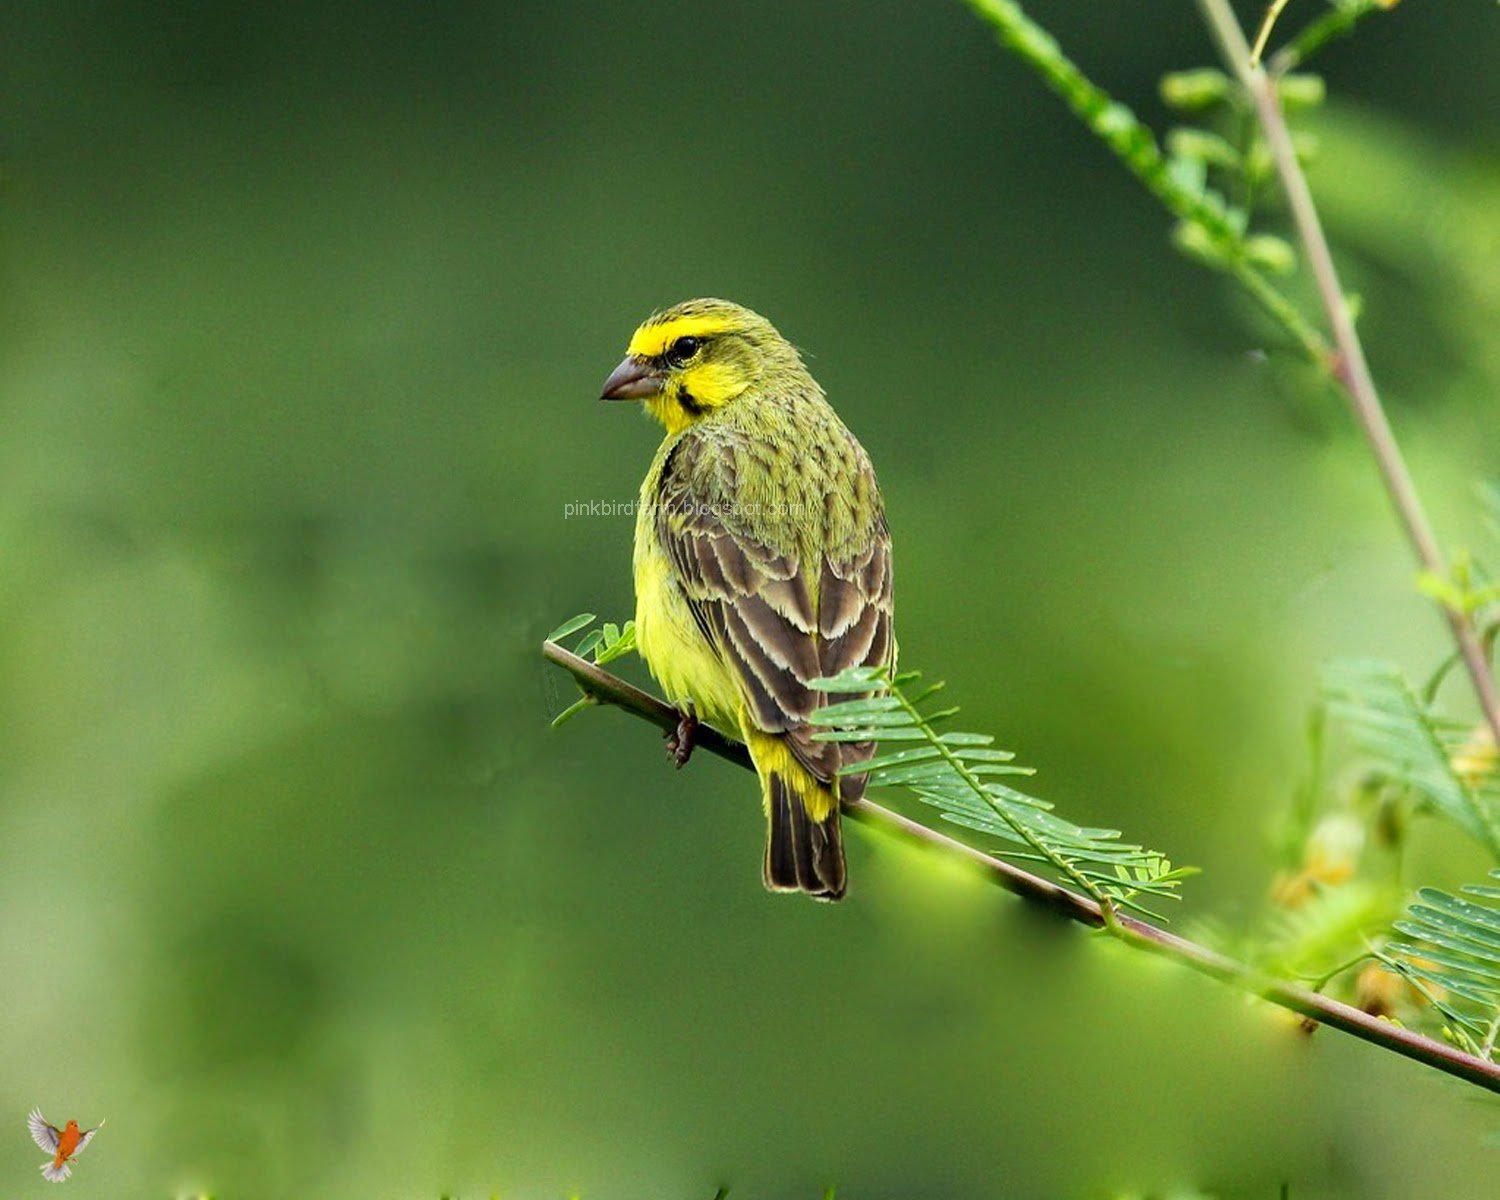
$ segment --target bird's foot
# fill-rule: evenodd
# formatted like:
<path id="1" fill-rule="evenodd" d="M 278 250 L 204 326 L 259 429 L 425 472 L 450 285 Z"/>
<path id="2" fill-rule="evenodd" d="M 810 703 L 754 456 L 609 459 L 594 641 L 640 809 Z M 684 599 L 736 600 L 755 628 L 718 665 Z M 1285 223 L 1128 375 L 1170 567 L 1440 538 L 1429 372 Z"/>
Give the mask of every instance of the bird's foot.
<path id="1" fill-rule="evenodd" d="M 689 710 L 679 710 L 679 720 L 676 730 L 668 733 L 666 739 L 666 748 L 669 756 L 679 769 L 688 763 L 696 744 L 696 734 L 699 723 L 695 715 Z"/>

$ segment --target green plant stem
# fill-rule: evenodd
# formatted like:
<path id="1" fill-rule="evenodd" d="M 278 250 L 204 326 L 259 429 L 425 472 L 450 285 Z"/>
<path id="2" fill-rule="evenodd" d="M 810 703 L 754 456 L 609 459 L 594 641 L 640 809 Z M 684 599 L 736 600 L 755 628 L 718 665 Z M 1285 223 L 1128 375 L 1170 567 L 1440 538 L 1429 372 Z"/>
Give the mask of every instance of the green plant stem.
<path id="1" fill-rule="evenodd" d="M 963 0 L 993 30 L 1001 43 L 1034 69 L 1099 139 L 1104 142 L 1131 174 L 1178 218 L 1202 229 L 1216 249 L 1212 264 L 1232 274 L 1259 305 L 1294 339 L 1308 357 L 1321 366 L 1329 364 L 1333 352 L 1323 336 L 1247 257 L 1243 231 L 1231 218 L 1219 196 L 1186 185 L 1172 169 L 1150 129 L 1084 75 L 1063 53 L 1052 35 L 1029 19 L 1015 0 Z"/>
<path id="2" fill-rule="evenodd" d="M 1225 60 L 1250 95 L 1288 201 L 1294 223 L 1306 251 L 1336 349 L 1332 372 L 1344 389 L 1356 419 L 1369 444 L 1390 499 L 1422 569 L 1445 579 L 1449 571 L 1377 392 L 1337 274 L 1314 201 L 1296 155 L 1274 82 L 1263 68 L 1252 65 L 1244 34 L 1227 0 L 1197 0 Z M 1500 699 L 1489 663 L 1467 613 L 1439 602 L 1471 679 L 1481 710 L 1496 742 L 1500 745 Z"/>
<path id="3" fill-rule="evenodd" d="M 1235 985 L 1277 1005 L 1494 1092 L 1500 1093 L 1500 1065 L 1474 1056 L 1294 984 L 1264 976 L 1244 964 L 1139 919 L 1118 913 L 1108 914 L 1093 899 L 1046 880 L 863 798 L 844 805 L 844 812 L 854 820 L 891 831 L 907 839 L 962 858 L 978 867 L 988 879 L 1017 895 L 1039 903 L 1080 924 L 1105 931 L 1130 946 L 1157 954 L 1215 979 Z M 619 707 L 667 732 L 679 723 L 675 708 L 550 641 L 543 643 L 543 656 L 570 673 L 585 693 L 604 703 Z M 697 747 L 747 769 L 754 770 L 745 746 L 703 722 L 697 729 Z"/>
<path id="4" fill-rule="evenodd" d="M 1478 1045 L 1478 1039 L 1484 1036 L 1484 1031 L 1471 1019 L 1444 1001 L 1443 997 L 1429 987 L 1428 983 L 1411 972 L 1405 963 L 1384 953 L 1377 953 L 1376 957 L 1385 965 L 1394 970 L 1438 1012 L 1445 1018 L 1451 1031 L 1462 1037 L 1468 1037 Z"/>
<path id="5" fill-rule="evenodd" d="M 1289 0 L 1272 0 L 1263 19 L 1260 29 L 1251 52 L 1251 61 L 1258 65 L 1275 24 Z"/>
<path id="6" fill-rule="evenodd" d="M 1251 62 L 1250 48 L 1227 0 L 1198 0 L 1228 63 L 1251 97 L 1305 247 L 1334 338 L 1332 345 L 1248 259 L 1242 232 L 1230 218 L 1219 196 L 1187 186 L 1174 172 L 1149 129 L 1093 83 L 1071 62 L 1048 32 L 1030 20 L 1015 0 L 964 0 L 994 31 L 1003 44 L 1033 68 L 1136 177 L 1173 215 L 1202 229 L 1214 247 L 1213 264 L 1233 275 L 1255 301 L 1289 333 L 1313 362 L 1327 371 L 1342 385 L 1378 463 L 1383 482 L 1422 568 L 1446 579 L 1446 565 L 1375 389 L 1305 179 L 1297 160 L 1271 75 Z M 1500 744 L 1500 699 L 1486 653 L 1467 614 L 1444 603 L 1442 610 L 1457 644 L 1491 733 Z M 1303 53 L 1374 8 L 1370 5 L 1355 11 L 1348 22 L 1318 23 L 1294 44 Z M 1277 56 L 1278 70 L 1291 60 Z"/>
<path id="7" fill-rule="evenodd" d="M 1321 993 L 1324 988 L 1338 976 L 1367 961 L 1376 960 L 1377 956 L 1371 951 L 1365 951 L 1323 973 L 1315 978 L 1309 980 L 1308 986 L 1311 991 Z"/>
<path id="8" fill-rule="evenodd" d="M 1348 34 L 1366 16 L 1381 8 L 1374 0 L 1367 0 L 1358 7 L 1331 9 L 1306 27 L 1269 60 L 1269 70 L 1273 77 L 1295 69 L 1329 41 Z"/>

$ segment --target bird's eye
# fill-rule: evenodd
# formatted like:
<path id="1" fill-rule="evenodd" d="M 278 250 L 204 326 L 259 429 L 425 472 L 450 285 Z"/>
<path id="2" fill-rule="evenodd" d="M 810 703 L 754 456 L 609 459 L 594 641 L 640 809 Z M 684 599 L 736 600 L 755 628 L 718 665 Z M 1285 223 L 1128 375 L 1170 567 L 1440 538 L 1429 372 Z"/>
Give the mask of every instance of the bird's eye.
<path id="1" fill-rule="evenodd" d="M 684 336 L 676 339 L 666 351 L 666 358 L 669 364 L 676 367 L 680 367 L 689 361 L 698 351 L 702 344 L 700 339 L 692 336 Z"/>

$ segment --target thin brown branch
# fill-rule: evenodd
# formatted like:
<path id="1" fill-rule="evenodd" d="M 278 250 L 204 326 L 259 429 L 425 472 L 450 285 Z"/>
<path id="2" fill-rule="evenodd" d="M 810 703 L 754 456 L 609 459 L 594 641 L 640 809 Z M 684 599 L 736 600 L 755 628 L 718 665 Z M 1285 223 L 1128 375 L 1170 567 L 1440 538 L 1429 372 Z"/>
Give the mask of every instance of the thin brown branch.
<path id="1" fill-rule="evenodd" d="M 1242 963 L 1144 921 L 1118 914 L 1108 927 L 1096 902 L 865 799 L 844 805 L 848 817 L 893 832 L 906 839 L 956 855 L 976 866 L 988 879 L 1020 897 L 1043 904 L 1067 918 L 1094 929 L 1104 929 L 1127 944 L 1168 958 L 1200 973 L 1237 986 L 1282 1007 L 1492 1091 L 1500 1092 L 1500 1064 L 1481 1059 L 1296 985 L 1265 976 Z M 676 729 L 679 714 L 671 706 L 550 641 L 543 643 L 543 656 L 569 672 L 587 695 L 636 715 L 664 730 Z M 753 768 L 743 744 L 704 723 L 698 727 L 697 746 L 748 770 Z"/>
<path id="2" fill-rule="evenodd" d="M 1439 578 L 1448 578 L 1448 568 L 1375 387 L 1306 178 L 1298 162 L 1273 78 L 1253 60 L 1241 28 L 1227 0 L 1198 0 L 1225 59 L 1251 97 L 1308 258 L 1336 348 L 1333 371 L 1348 398 L 1355 417 L 1368 442 L 1392 504 L 1421 567 Z M 1500 745 L 1500 697 L 1489 662 L 1467 613 L 1439 602 L 1464 662 L 1485 719 L 1496 742 Z"/>
<path id="3" fill-rule="evenodd" d="M 854 819 L 894 831 L 909 840 L 923 842 L 963 857 L 983 870 L 996 883 L 1013 893 L 1046 903 L 1069 918 L 1096 927 L 1104 923 L 1098 907 L 1091 899 L 1077 894 L 867 800 L 846 803 L 843 810 Z M 543 656 L 571 673 L 585 693 L 604 703 L 620 707 L 668 732 L 676 729 L 679 719 L 678 711 L 656 697 L 607 672 L 549 640 L 543 644 Z M 697 727 L 694 745 L 739 766 L 754 770 L 747 750 L 741 742 L 702 722 Z"/>

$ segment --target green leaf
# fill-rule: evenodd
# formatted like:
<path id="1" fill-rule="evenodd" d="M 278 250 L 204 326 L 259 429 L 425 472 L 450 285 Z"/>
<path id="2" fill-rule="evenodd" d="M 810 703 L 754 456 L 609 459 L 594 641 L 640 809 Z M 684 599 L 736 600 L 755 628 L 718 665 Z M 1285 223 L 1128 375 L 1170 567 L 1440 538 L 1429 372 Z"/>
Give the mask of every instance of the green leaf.
<path id="1" fill-rule="evenodd" d="M 846 701 L 827 705 L 815 711 L 808 719 L 810 723 L 820 725 L 850 725 L 869 716 L 885 714 L 900 710 L 901 702 L 894 697 L 882 695 L 865 699 Z"/>
<path id="2" fill-rule="evenodd" d="M 1168 160 L 1167 169 L 1169 177 L 1177 187 L 1186 193 L 1200 197 L 1205 193 L 1207 182 L 1207 165 L 1201 158 L 1174 156 Z"/>
<path id="3" fill-rule="evenodd" d="M 996 778 L 1031 774 L 1033 769 L 1014 763 L 1012 752 L 993 748 L 991 735 L 961 731 L 938 732 L 934 723 L 957 715 L 957 707 L 924 713 L 904 689 L 920 678 L 912 672 L 887 681 L 847 672 L 826 682 L 826 690 L 878 686 L 888 689 L 881 695 L 828 705 L 813 720 L 826 727 L 813 736 L 824 742 L 877 742 L 877 752 L 867 761 L 844 765 L 840 775 L 865 775 L 870 786 L 903 788 L 921 802 L 937 808 L 945 820 L 1006 842 L 1005 857 L 1049 864 L 1060 878 L 1101 900 L 1128 904 L 1135 894 L 1172 897 L 1180 881 L 1193 873 L 1191 867 L 1174 871 L 1164 856 L 1123 841 L 1117 830 L 1079 826 L 1057 815 L 1049 803 L 999 782 Z M 930 697 L 937 688 L 923 690 L 919 699 Z"/>
<path id="4" fill-rule="evenodd" d="M 1326 97 L 1326 83 L 1320 75 L 1308 73 L 1298 73 L 1282 75 L 1277 83 L 1277 90 L 1287 112 L 1312 109 L 1321 105 Z"/>
<path id="5" fill-rule="evenodd" d="M 860 727 L 865 729 L 911 727 L 914 723 L 907 713 L 898 709 L 894 711 L 871 707 L 870 703 L 865 701 L 852 702 L 856 705 L 858 711 L 845 719 L 837 715 L 831 719 L 831 723 L 847 728 Z M 830 719 L 827 714 L 819 712 L 816 723 L 820 725 L 830 723 Z"/>
<path id="6" fill-rule="evenodd" d="M 558 728 L 585 708 L 590 707 L 597 703 L 597 699 L 589 694 L 585 694 L 551 720 L 550 727 L 554 729 Z"/>
<path id="7" fill-rule="evenodd" d="M 1220 267 L 1228 263 L 1236 254 L 1236 249 L 1231 244 L 1214 237 L 1202 223 L 1194 220 L 1178 221 L 1172 233 L 1173 244 L 1187 256 L 1215 267 Z"/>
<path id="8" fill-rule="evenodd" d="M 1341 719 L 1348 727 L 1357 748 L 1390 780 L 1409 789 L 1438 813 L 1467 833 L 1500 861 L 1500 819 L 1491 796 L 1474 788 L 1454 767 L 1449 742 L 1456 732 L 1454 725 L 1431 714 L 1398 669 L 1382 662 L 1359 661 L 1333 664 L 1325 671 L 1324 690 L 1330 715 Z"/>
<path id="9" fill-rule="evenodd" d="M 1448 1035 L 1474 1053 L 1494 1055 L 1494 1029 L 1500 1025 L 1500 909 L 1466 900 L 1434 888 L 1422 888 L 1407 912 L 1406 919 L 1394 922 L 1395 930 L 1410 940 L 1389 942 L 1378 955 L 1383 964 L 1411 980 L 1433 984 L 1438 991 L 1427 990 L 1426 997 L 1443 1018 Z M 1499 890 L 1484 883 L 1464 888 L 1465 893 L 1489 898 Z M 1500 879 L 1500 871 L 1492 871 L 1489 878 Z"/>
<path id="10" fill-rule="evenodd" d="M 581 657 L 588 655 L 594 648 L 603 642 L 603 631 L 598 628 L 588 633 L 579 643 L 574 652 Z"/>
<path id="11" fill-rule="evenodd" d="M 632 620 L 626 622 L 614 640 L 605 637 L 605 643 L 596 650 L 595 661 L 600 666 L 636 650 L 636 623 Z"/>
<path id="12" fill-rule="evenodd" d="M 1240 152 L 1224 138 L 1216 134 L 1202 129 L 1187 127 L 1177 127 L 1167 133 L 1167 147 L 1176 158 L 1200 161 L 1208 165 L 1237 173 L 1243 164 Z"/>
<path id="13" fill-rule="evenodd" d="M 951 743 L 946 735 L 940 740 L 945 745 L 956 745 L 960 748 L 953 752 L 955 757 L 963 763 L 988 763 L 1011 762 L 1016 756 L 1009 751 L 986 748 L 982 745 L 971 745 L 961 741 Z M 1025 773 L 1032 773 L 1032 768 L 1015 768 L 1015 770 Z"/>
<path id="14" fill-rule="evenodd" d="M 1393 925 L 1394 930 L 1411 938 L 1424 940 L 1434 946 L 1447 949 L 1479 959 L 1500 962 L 1500 946 L 1491 948 L 1483 942 L 1466 937 L 1459 929 L 1428 922 L 1397 921 Z"/>
<path id="15" fill-rule="evenodd" d="M 822 730 L 812 735 L 814 740 L 823 742 L 906 741 L 929 741 L 927 732 L 919 728 L 879 728 L 858 727 L 847 729 Z"/>
<path id="16" fill-rule="evenodd" d="M 1431 964 L 1452 967 L 1463 974 L 1455 978 L 1472 980 L 1476 987 L 1487 979 L 1500 985 L 1500 969 L 1491 969 L 1482 965 L 1474 956 L 1450 952 L 1430 947 L 1422 947 L 1406 943 L 1392 942 L 1385 947 L 1388 953 L 1399 954 Z"/>
<path id="17" fill-rule="evenodd" d="M 860 773 L 895 766 L 901 766 L 920 761 L 937 759 L 940 753 L 935 747 L 924 746 L 916 748 L 903 750 L 879 756 L 860 764 L 850 764 L 845 769 L 852 773 Z"/>
<path id="18" fill-rule="evenodd" d="M 1248 260 L 1273 274 L 1288 275 L 1295 271 L 1297 263 L 1297 255 L 1291 244 L 1284 239 L 1271 235 L 1263 234 L 1250 237 L 1246 240 L 1244 248 Z"/>
<path id="19" fill-rule="evenodd" d="M 1423 570 L 1418 573 L 1415 581 L 1417 590 L 1424 595 L 1455 611 L 1466 612 L 1465 593 L 1455 582 L 1436 572 L 1429 570 Z"/>
<path id="20" fill-rule="evenodd" d="M 1208 68 L 1171 72 L 1161 78 L 1160 94 L 1164 103 L 1180 112 L 1195 113 L 1221 104 L 1236 91 L 1236 87 L 1222 71 Z"/>
<path id="21" fill-rule="evenodd" d="M 829 692 L 862 692 L 885 686 L 885 674 L 883 668 L 867 667 L 855 667 L 847 669 L 835 676 L 818 678 L 809 682 L 807 686 L 814 690 Z"/>
<path id="22" fill-rule="evenodd" d="M 1413 915 L 1441 916 L 1472 929 L 1485 929 L 1500 937 L 1500 910 L 1468 902 L 1433 887 L 1420 888 L 1417 895 L 1426 905 L 1412 905 Z"/>
<path id="23" fill-rule="evenodd" d="M 547 635 L 547 641 L 557 642 L 593 622 L 596 618 L 595 614 L 589 613 L 580 613 L 564 622 Z"/>
<path id="24" fill-rule="evenodd" d="M 947 685 L 943 682 L 939 682 L 929 686 L 921 692 L 910 698 L 909 703 L 914 707 L 918 707 L 929 698 L 943 689 Z"/>
<path id="25" fill-rule="evenodd" d="M 944 733 L 936 740 L 947 747 L 972 746 L 987 746 L 992 744 L 994 740 L 992 735 L 964 732 L 951 731 Z M 1008 756 L 1014 758 L 1013 754 Z"/>

